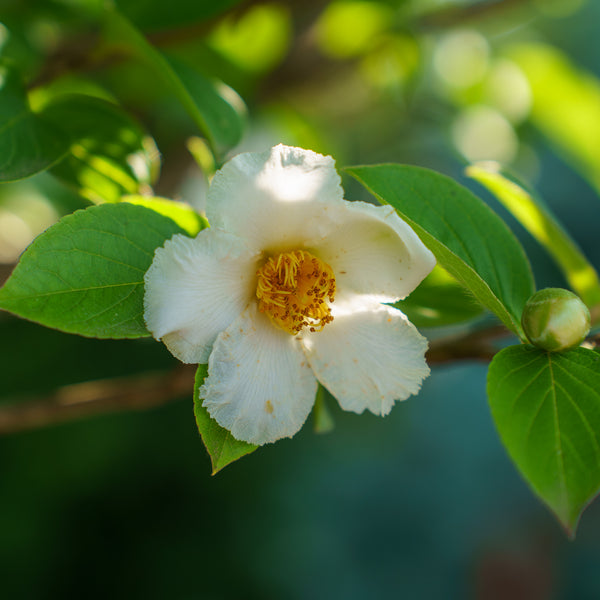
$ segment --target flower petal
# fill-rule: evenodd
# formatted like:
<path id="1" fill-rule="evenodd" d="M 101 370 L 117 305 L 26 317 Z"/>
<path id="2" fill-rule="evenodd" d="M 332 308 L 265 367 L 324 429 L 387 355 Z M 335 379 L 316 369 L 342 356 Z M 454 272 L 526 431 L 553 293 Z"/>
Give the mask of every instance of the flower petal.
<path id="1" fill-rule="evenodd" d="M 251 247 L 268 252 L 279 251 L 302 246 L 305 239 L 316 234 L 324 235 L 330 230 L 328 212 L 331 205 L 342 202 L 343 193 L 333 159 L 307 150 L 279 145 L 264 153 L 245 153 L 235 156 L 218 171 L 212 180 L 207 199 L 207 217 L 212 226 L 221 228 L 244 238 Z"/>
<path id="2" fill-rule="evenodd" d="M 144 317 L 148 328 L 157 340 L 161 339 L 172 353 L 184 363 L 205 363 L 218 333 L 227 328 L 249 303 L 254 293 L 257 256 L 248 250 L 240 239 L 228 233 L 213 228 L 204 230 L 194 239 L 181 235 L 176 235 L 161 248 L 157 249 L 152 264 L 145 277 Z"/>
<path id="3" fill-rule="evenodd" d="M 208 377 L 200 390 L 200 397 L 204 398 L 203 405 L 219 424 L 230 431 L 235 438 L 254 444 L 265 444 L 284 437 L 291 437 L 301 428 L 313 406 L 317 389 L 317 383 L 296 338 L 275 327 L 252 303 L 230 327 L 218 336 L 209 359 Z"/>
<path id="4" fill-rule="evenodd" d="M 319 381 L 331 392 L 344 410 L 360 413 L 367 409 L 377 415 L 385 415 L 390 412 L 395 400 L 403 400 L 419 391 L 422 380 L 430 373 L 424 358 L 427 342 L 401 312 L 391 307 L 355 299 L 354 303 L 335 307 L 334 318 L 321 332 L 303 334 L 302 341 L 308 360 Z"/>
<path id="5" fill-rule="evenodd" d="M 336 285 L 338 297 L 348 292 L 371 295 L 382 302 L 392 302 L 408 296 L 435 266 L 435 259 L 408 224 L 399 217 L 391 206 L 376 206 L 362 202 L 345 202 L 343 208 L 331 209 L 336 217 L 336 229 L 320 240 L 307 241 L 306 246 L 314 248 L 315 253 L 332 267 L 336 278 Z"/>

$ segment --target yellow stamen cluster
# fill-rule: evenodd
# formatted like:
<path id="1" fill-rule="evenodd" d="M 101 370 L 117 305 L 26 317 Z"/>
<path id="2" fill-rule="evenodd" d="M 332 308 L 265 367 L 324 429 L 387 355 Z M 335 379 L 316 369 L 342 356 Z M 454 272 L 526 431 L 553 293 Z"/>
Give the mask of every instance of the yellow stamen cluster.
<path id="1" fill-rule="evenodd" d="M 257 282 L 256 295 L 259 301 L 259 310 L 268 315 L 272 322 L 289 333 L 295 335 L 307 326 L 311 332 L 322 330 L 325 325 L 333 320 L 328 302 L 333 302 L 336 288 L 334 275 L 330 266 L 306 251 L 297 250 L 279 254 L 270 258 L 257 272 Z"/>

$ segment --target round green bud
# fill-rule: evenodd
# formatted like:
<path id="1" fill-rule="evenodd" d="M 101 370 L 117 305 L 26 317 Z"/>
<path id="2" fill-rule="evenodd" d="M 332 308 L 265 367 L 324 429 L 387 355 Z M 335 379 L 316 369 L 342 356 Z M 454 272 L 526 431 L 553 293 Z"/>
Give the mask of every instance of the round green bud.
<path id="1" fill-rule="evenodd" d="M 578 296 L 568 290 L 557 288 L 547 288 L 539 291 L 529 298 L 525 306 L 522 316 L 522 323 L 523 329 L 528 339 L 534 346 L 552 352 L 560 352 L 580 344 L 590 331 L 590 314 L 588 309 Z"/>

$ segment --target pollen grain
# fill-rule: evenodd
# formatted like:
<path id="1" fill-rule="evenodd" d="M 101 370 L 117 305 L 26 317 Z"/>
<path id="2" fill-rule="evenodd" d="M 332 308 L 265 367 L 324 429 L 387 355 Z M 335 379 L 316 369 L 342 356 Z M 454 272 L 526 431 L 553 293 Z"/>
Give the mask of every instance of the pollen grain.
<path id="1" fill-rule="evenodd" d="M 322 330 L 326 324 L 333 320 L 329 303 L 333 302 L 336 290 L 335 277 L 330 266 L 307 251 L 295 250 L 270 257 L 257 272 L 257 284 L 256 293 L 259 310 L 267 315 L 275 325 L 293 335 L 306 328 L 313 332 Z"/>

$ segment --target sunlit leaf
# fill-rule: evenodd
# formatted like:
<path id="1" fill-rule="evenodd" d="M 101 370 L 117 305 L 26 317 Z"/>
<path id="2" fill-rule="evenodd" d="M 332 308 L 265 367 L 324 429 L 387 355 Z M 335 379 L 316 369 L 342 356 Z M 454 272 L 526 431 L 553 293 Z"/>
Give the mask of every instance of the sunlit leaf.
<path id="1" fill-rule="evenodd" d="M 525 44 L 511 49 L 510 56 L 521 68 L 527 77 L 532 91 L 533 101 L 531 117 L 534 123 L 569 161 L 577 169 L 600 191 L 600 154 L 598 150 L 598 141 L 600 137 L 600 80 L 592 74 L 573 65 L 569 58 L 558 49 L 544 44 Z"/>
<path id="2" fill-rule="evenodd" d="M 159 162 L 159 153 L 152 141 L 135 121 L 115 104 L 94 97 L 82 95 L 69 95 L 50 103 L 43 111 L 44 118 L 66 134 L 70 141 L 69 152 L 65 159 L 52 169 L 52 173 L 73 187 L 82 195 L 94 203 L 119 201 L 123 194 L 135 194 L 148 189 L 157 174 Z"/>
<path id="3" fill-rule="evenodd" d="M 548 252 L 560 267 L 571 287 L 583 300 L 591 308 L 600 304 L 600 282 L 596 271 L 572 239 L 545 205 L 512 178 L 482 164 L 469 166 L 466 174 L 478 181 L 494 194 Z"/>
<path id="4" fill-rule="evenodd" d="M 0 65 L 0 182 L 14 181 L 31 176 L 50 167 L 65 155 L 68 146 L 66 138 L 53 126 L 31 111 L 24 89 L 16 72 L 5 65 Z"/>
<path id="5" fill-rule="evenodd" d="M 210 456 L 213 471 L 213 475 L 234 461 L 256 450 L 257 446 L 235 439 L 230 432 L 220 426 L 208 413 L 202 406 L 203 399 L 199 397 L 199 389 L 203 383 L 208 373 L 207 365 L 199 365 L 196 375 L 194 389 L 194 412 L 198 428 L 204 444 Z"/>
<path id="6" fill-rule="evenodd" d="M 478 198 L 450 178 L 423 168 L 393 164 L 353 167 L 345 169 L 383 203 L 390 204 L 413 228 L 427 247 L 434 253 L 439 264 L 471 292 L 478 301 L 498 316 L 507 327 L 523 339 L 520 318 L 524 304 L 535 289 L 530 265 L 519 243 L 501 219 Z"/>
<path id="7" fill-rule="evenodd" d="M 487 388 L 492 414 L 501 438 L 516 466 L 534 490 L 556 515 L 570 535 L 574 535 L 581 513 L 600 490 L 600 355 L 590 350 L 579 348 L 563 353 L 547 353 L 529 346 L 511 346 L 498 353 L 490 365 Z"/>
<path id="8" fill-rule="evenodd" d="M 141 206 L 120 203 L 102 205 L 78 211 L 64 218 L 38 237 L 28 248 L 5 285 L 0 290 L 0 308 L 35 322 L 67 332 L 102 338 L 131 338 L 149 336 L 143 318 L 144 275 L 152 262 L 155 249 L 175 234 L 184 232 L 173 220 Z"/>
<path id="9" fill-rule="evenodd" d="M 125 196 L 121 199 L 128 203 L 146 207 L 154 211 L 171 219 L 191 236 L 196 236 L 200 231 L 208 226 L 208 221 L 199 214 L 190 206 L 186 204 L 163 198 L 138 196 Z"/>
<path id="10" fill-rule="evenodd" d="M 205 184 L 208 185 L 211 179 L 214 175 L 217 169 L 217 165 L 215 163 L 215 159 L 205 140 L 196 136 L 191 136 L 186 143 L 186 147 L 194 159 L 201 171 L 204 177 Z"/>

